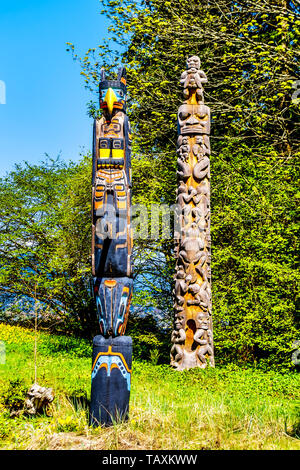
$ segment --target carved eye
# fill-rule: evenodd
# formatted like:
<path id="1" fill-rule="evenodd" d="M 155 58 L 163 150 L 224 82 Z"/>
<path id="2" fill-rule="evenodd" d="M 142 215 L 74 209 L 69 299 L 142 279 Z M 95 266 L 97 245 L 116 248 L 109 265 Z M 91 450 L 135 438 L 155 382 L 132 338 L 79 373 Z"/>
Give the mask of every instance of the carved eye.
<path id="1" fill-rule="evenodd" d="M 197 118 L 202 120 L 206 118 L 208 116 L 205 114 L 200 114 L 198 113 L 194 115 L 197 117 Z"/>
<path id="2" fill-rule="evenodd" d="M 184 112 L 180 112 L 179 117 L 179 119 L 183 121 L 188 119 L 191 115 L 190 113 Z"/>
<path id="3" fill-rule="evenodd" d="M 120 132 L 121 128 L 120 124 L 118 123 L 113 123 L 113 127 L 112 125 L 114 132 L 118 133 L 116 132 Z"/>
<path id="4" fill-rule="evenodd" d="M 101 138 L 99 140 L 99 148 L 104 149 L 109 149 L 109 139 Z"/>
<path id="5" fill-rule="evenodd" d="M 124 147 L 123 143 L 123 139 L 113 139 L 113 148 L 116 149 L 123 149 Z"/>

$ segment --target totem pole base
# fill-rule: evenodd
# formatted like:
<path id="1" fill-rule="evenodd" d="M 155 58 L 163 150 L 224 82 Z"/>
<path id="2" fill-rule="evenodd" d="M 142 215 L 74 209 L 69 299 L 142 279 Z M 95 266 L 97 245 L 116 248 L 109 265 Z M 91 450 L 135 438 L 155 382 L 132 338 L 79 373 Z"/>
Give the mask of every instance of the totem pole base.
<path id="1" fill-rule="evenodd" d="M 95 427 L 100 426 L 110 426 L 117 422 L 128 420 L 131 377 L 132 351 L 132 339 L 128 336 L 123 336 L 107 339 L 100 335 L 93 338 L 93 358 L 90 411 L 90 425 Z"/>

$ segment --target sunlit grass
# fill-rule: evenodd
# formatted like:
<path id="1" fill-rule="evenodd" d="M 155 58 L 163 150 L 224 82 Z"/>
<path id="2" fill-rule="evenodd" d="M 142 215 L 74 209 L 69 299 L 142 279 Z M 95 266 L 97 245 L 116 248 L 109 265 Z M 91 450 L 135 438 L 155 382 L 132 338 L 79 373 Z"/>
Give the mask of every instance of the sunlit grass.
<path id="1" fill-rule="evenodd" d="M 0 446 L 4 449 L 185 449 L 299 449 L 299 377 L 296 373 L 280 374 L 273 371 L 265 372 L 253 369 L 242 369 L 234 366 L 204 370 L 193 370 L 179 373 L 165 366 L 134 361 L 129 421 L 106 428 L 91 428 L 88 424 L 88 403 L 90 395 L 90 372 L 91 366 L 90 347 L 85 341 L 72 339 L 72 344 L 63 338 L 39 334 L 38 384 L 54 388 L 55 400 L 51 405 L 47 416 L 9 418 L 9 412 L 2 402 L 0 410 Z M 0 340 L 6 341 L 6 363 L 0 366 L 0 392 L 3 397 L 10 381 L 19 378 L 29 388 L 34 379 L 33 342 L 32 332 L 0 325 Z"/>

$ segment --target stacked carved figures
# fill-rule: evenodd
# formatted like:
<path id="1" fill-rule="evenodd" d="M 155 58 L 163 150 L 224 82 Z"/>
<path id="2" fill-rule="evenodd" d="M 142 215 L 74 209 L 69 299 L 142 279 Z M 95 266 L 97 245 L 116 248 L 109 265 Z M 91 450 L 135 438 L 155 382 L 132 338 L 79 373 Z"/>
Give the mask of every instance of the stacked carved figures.
<path id="1" fill-rule="evenodd" d="M 93 425 L 103 424 L 108 425 L 120 419 L 126 419 L 128 414 L 131 374 L 132 348 L 131 338 L 124 336 L 128 317 L 133 285 L 131 256 L 132 244 L 130 211 L 131 207 L 131 167 L 130 156 L 131 148 L 129 119 L 126 114 L 126 70 L 120 67 L 117 80 L 107 80 L 102 69 L 99 88 L 102 117 L 94 122 L 93 150 L 92 243 L 92 271 L 94 283 L 94 292 L 101 335 L 94 337 L 93 348 L 92 385 L 91 396 L 91 421 Z"/>
<path id="2" fill-rule="evenodd" d="M 205 368 L 209 364 L 214 367 L 214 359 L 212 325 L 210 250 L 211 246 L 210 229 L 210 142 L 209 138 L 210 128 L 210 109 L 204 104 L 203 85 L 208 80 L 205 74 L 200 68 L 200 60 L 196 55 L 187 59 L 187 70 L 180 75 L 185 101 L 178 109 L 178 166 L 177 174 L 178 178 L 177 201 L 177 229 L 175 234 L 176 254 L 177 259 L 175 279 L 174 298 L 174 307 L 175 313 L 174 330 L 172 334 L 171 365 L 179 370 L 197 367 Z"/>

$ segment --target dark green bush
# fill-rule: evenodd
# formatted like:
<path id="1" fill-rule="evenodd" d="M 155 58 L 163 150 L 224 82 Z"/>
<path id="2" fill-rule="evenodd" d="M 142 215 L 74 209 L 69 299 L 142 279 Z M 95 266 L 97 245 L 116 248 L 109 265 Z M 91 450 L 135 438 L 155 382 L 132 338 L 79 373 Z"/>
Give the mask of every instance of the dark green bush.
<path id="1" fill-rule="evenodd" d="M 6 407 L 11 411 L 17 411 L 22 409 L 23 407 L 27 392 L 27 387 L 21 379 L 15 379 L 9 381 L 8 389 L 4 392 L 3 397 L 3 402 Z"/>

